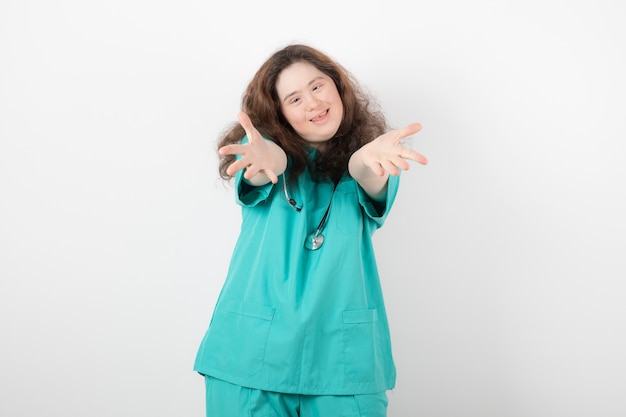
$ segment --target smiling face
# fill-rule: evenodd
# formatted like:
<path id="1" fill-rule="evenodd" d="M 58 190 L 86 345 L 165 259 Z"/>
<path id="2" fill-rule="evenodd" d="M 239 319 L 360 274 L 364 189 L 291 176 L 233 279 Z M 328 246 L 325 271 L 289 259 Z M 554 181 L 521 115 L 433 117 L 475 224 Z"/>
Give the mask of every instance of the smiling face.
<path id="1" fill-rule="evenodd" d="M 333 137 L 339 128 L 343 118 L 343 104 L 335 83 L 329 76 L 319 70 L 314 66 L 305 62 L 297 62 L 285 68 L 280 74 L 276 83 L 276 88 L 282 112 L 287 121 L 297 133 L 312 146 L 317 148 Z"/>

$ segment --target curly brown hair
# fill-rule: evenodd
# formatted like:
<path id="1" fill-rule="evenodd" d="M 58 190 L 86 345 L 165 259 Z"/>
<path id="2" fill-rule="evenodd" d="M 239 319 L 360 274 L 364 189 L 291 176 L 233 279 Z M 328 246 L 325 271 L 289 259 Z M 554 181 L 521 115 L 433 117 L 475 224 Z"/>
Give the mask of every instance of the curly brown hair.
<path id="1" fill-rule="evenodd" d="M 288 174 L 292 182 L 307 168 L 309 145 L 294 130 L 282 114 L 276 88 L 277 79 L 284 69 L 295 63 L 302 62 L 310 63 L 333 80 L 343 103 L 344 116 L 339 128 L 334 137 L 328 141 L 316 158 L 312 173 L 316 180 L 330 180 L 336 183 L 346 172 L 350 156 L 361 147 L 387 131 L 388 127 L 386 118 L 370 95 L 368 95 L 355 78 L 345 68 L 317 49 L 301 44 L 291 44 L 273 53 L 259 69 L 247 87 L 242 97 L 241 110 L 248 114 L 253 124 L 262 136 L 273 141 L 283 149 L 289 158 Z M 237 122 L 227 129 L 218 142 L 218 148 L 230 144 L 239 143 L 245 135 L 245 131 Z M 219 172 L 222 179 L 229 180 L 234 177 L 226 173 L 226 169 L 235 159 L 234 155 L 220 156 Z"/>

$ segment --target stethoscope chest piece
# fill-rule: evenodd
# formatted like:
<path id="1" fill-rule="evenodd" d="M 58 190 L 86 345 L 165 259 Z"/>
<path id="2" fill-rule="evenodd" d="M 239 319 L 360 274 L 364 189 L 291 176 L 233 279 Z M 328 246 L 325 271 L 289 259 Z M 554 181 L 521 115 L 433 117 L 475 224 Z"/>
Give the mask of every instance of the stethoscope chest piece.
<path id="1" fill-rule="evenodd" d="M 306 239 L 305 242 L 305 247 L 310 250 L 316 250 L 320 248 L 323 244 L 324 242 L 324 236 L 320 233 L 316 232 L 312 232 L 314 233 L 309 234 Z"/>

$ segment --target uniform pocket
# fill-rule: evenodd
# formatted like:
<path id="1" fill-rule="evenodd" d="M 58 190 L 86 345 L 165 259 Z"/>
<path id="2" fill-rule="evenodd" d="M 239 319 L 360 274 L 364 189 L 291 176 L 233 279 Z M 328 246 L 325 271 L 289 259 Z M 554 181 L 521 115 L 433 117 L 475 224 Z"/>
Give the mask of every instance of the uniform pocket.
<path id="1" fill-rule="evenodd" d="M 355 395 L 355 399 L 357 403 L 359 411 L 359 417 L 380 417 L 387 416 L 388 400 L 386 392 L 376 393 L 378 394 Z"/>
<path id="2" fill-rule="evenodd" d="M 276 309 L 266 306 L 234 301 L 230 301 L 217 311 L 213 319 L 207 335 L 205 357 L 212 358 L 212 366 L 230 372 L 248 376 L 258 373 L 263 366 L 268 337 L 274 315 Z"/>
<path id="3" fill-rule="evenodd" d="M 351 310 L 343 312 L 344 363 L 346 376 L 354 382 L 370 382 L 374 380 L 376 376 L 377 362 L 377 309 L 368 309 L 366 310 Z"/>

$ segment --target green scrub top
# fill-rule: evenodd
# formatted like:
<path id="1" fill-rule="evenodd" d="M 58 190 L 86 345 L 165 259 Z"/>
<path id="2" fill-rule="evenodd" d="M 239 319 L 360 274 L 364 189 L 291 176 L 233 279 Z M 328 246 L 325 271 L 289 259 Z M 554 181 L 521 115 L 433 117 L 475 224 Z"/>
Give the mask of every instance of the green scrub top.
<path id="1" fill-rule="evenodd" d="M 197 353 L 193 370 L 234 384 L 261 390 L 308 395 L 354 395 L 381 392 L 395 387 L 396 371 L 392 356 L 389 327 L 371 237 L 385 221 L 398 190 L 400 176 L 389 176 L 386 200 L 378 204 L 370 199 L 355 181 L 346 172 L 334 191 L 333 183 L 313 181 L 308 170 L 300 175 L 296 184 L 289 184 L 289 195 L 303 208 L 298 212 L 288 203 L 283 188 L 284 175 L 274 184 L 252 187 L 245 183 L 241 171 L 235 177 L 237 200 L 242 209 L 241 232 L 234 249 L 229 269 L 209 326 Z M 321 248 L 312 252 L 304 247 L 306 236 L 316 230 L 332 198 L 332 204 L 322 233 L 325 239 Z"/>

